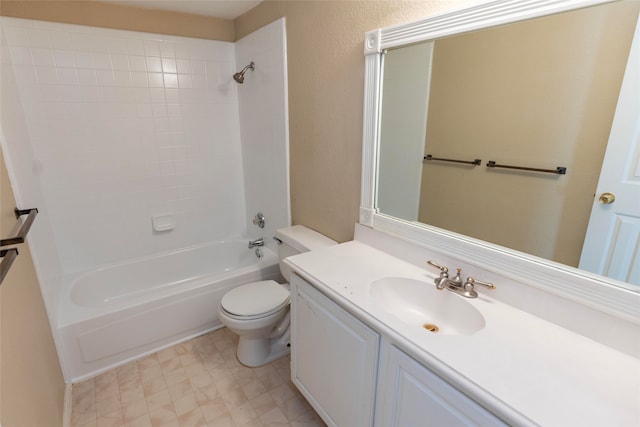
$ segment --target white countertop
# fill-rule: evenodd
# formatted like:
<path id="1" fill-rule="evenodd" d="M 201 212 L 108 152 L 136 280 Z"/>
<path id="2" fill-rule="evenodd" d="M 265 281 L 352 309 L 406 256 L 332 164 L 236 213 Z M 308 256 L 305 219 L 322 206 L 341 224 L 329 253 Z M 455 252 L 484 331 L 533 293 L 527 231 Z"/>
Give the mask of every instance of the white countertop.
<path id="1" fill-rule="evenodd" d="M 432 273 L 357 241 L 346 243 L 291 257 L 287 261 L 299 275 L 363 321 L 395 341 L 413 356 L 446 380 L 508 423 L 517 425 L 631 427 L 640 427 L 640 360 L 603 345 L 491 298 L 489 290 L 478 288 L 479 298 L 465 300 L 474 305 L 482 314 L 486 322 L 485 328 L 469 336 L 431 334 L 419 326 L 411 327 L 381 308 L 369 293 L 371 282 L 386 277 L 402 277 L 424 281 L 429 286 L 434 286 Z"/>

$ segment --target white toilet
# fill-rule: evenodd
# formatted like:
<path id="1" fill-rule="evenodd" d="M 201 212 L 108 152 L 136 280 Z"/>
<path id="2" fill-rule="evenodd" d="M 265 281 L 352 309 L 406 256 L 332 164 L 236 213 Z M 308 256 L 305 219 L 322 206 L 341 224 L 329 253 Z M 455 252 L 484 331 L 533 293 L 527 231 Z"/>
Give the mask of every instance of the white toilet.
<path id="1" fill-rule="evenodd" d="M 277 229 L 275 238 L 279 241 L 278 248 L 280 270 L 287 283 L 283 285 L 272 280 L 249 283 L 233 289 L 224 295 L 218 308 L 218 314 L 221 321 L 227 328 L 239 336 L 237 358 L 244 365 L 254 367 L 262 365 L 281 357 L 289 352 L 289 308 L 290 296 L 288 283 L 291 271 L 282 261 L 287 257 L 338 243 L 319 233 L 300 225 Z"/>

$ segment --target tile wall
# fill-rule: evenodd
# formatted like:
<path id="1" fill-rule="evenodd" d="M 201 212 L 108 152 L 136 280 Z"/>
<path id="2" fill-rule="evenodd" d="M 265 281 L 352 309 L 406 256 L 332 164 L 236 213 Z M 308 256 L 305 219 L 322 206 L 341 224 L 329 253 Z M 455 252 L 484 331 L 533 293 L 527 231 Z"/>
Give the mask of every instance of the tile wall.
<path id="1" fill-rule="evenodd" d="M 19 98 L 7 100 L 6 104 L 22 107 L 29 141 L 19 140 L 13 135 L 4 135 L 12 161 L 30 146 L 20 166 L 24 171 L 13 170 L 14 174 L 32 175 L 31 180 L 21 179 L 18 192 L 26 198 L 40 186 L 47 217 L 54 236 L 62 273 L 70 273 L 109 263 L 209 241 L 246 234 L 244 187 L 237 88 L 231 77 L 235 69 L 235 46 L 230 43 L 18 19 L 2 17 L 2 34 L 8 48 L 5 71 L 13 71 Z M 177 224 L 173 231 L 157 232 L 152 229 L 152 215 L 171 215 Z"/>

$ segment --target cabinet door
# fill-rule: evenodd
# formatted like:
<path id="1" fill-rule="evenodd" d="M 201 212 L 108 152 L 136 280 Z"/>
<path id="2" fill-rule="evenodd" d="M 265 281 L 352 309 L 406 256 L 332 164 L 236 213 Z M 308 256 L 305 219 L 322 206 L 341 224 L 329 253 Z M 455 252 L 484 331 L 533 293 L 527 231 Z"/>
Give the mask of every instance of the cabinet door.
<path id="1" fill-rule="evenodd" d="M 292 359 L 292 380 L 302 393 L 328 425 L 341 427 L 372 426 L 373 420 L 376 373 L 378 357 L 379 335 L 312 287 L 297 276 L 293 276 L 292 281 L 291 353 Z"/>
<path id="2" fill-rule="evenodd" d="M 449 427 L 464 426 L 506 426 L 502 421 L 409 356 L 393 345 L 388 345 L 389 350 L 385 370 L 381 375 L 381 382 L 379 386 L 378 413 L 377 425 L 388 427 L 394 426 L 411 427 L 445 426 Z"/>

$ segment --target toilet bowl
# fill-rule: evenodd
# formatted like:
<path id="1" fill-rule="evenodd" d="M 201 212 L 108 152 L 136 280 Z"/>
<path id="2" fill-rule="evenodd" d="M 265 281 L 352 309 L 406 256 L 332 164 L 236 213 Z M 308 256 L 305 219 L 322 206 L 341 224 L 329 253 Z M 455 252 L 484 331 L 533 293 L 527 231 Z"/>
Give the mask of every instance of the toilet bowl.
<path id="1" fill-rule="evenodd" d="M 289 353 L 289 305 L 290 297 L 288 283 L 280 284 L 272 280 L 248 283 L 235 288 L 224 295 L 218 307 L 218 315 L 221 322 L 231 331 L 239 336 L 237 357 L 241 364 L 252 367 L 261 366 Z M 279 242 L 278 251 L 281 272 L 287 283 L 290 278 L 290 270 L 282 263 L 286 257 L 338 243 L 312 230 L 300 225 L 277 230 L 275 238 Z"/>

